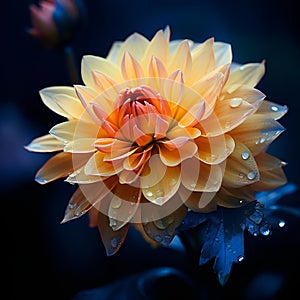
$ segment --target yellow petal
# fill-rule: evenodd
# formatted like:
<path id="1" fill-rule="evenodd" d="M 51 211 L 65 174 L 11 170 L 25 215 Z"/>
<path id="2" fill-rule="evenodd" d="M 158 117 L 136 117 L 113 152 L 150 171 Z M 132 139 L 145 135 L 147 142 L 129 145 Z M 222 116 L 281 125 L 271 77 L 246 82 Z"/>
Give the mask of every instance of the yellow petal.
<path id="1" fill-rule="evenodd" d="M 215 59 L 216 67 L 229 64 L 232 62 L 232 52 L 231 45 L 227 43 L 219 42 L 214 42 L 214 44 L 213 46 Z"/>
<path id="2" fill-rule="evenodd" d="M 224 175 L 223 182 L 224 187 L 236 188 L 251 184 L 259 180 L 260 176 L 258 167 L 252 154 L 248 148 L 243 144 L 237 141 L 236 142 L 234 151 L 231 154 L 226 161 L 226 167 Z"/>
<path id="3" fill-rule="evenodd" d="M 179 190 L 179 192 L 182 202 L 189 208 L 193 211 L 196 212 L 207 213 L 212 211 L 216 209 L 217 207 L 215 199 L 216 192 L 193 192 L 189 190 L 188 190 L 182 186 Z"/>
<path id="4" fill-rule="evenodd" d="M 225 134 L 220 136 L 212 137 L 206 138 L 208 137 L 198 137 L 195 141 L 198 147 L 198 156 L 201 161 L 208 164 L 218 164 L 225 160 L 232 152 L 234 148 L 235 144 L 234 140 L 230 135 Z"/>
<path id="5" fill-rule="evenodd" d="M 129 80 L 133 80 L 144 77 L 143 69 L 142 68 L 138 61 L 128 52 L 126 51 L 124 54 L 121 64 L 121 67 L 123 78 L 128 81 Z"/>
<path id="6" fill-rule="evenodd" d="M 222 181 L 223 173 L 222 166 L 218 165 L 210 165 L 203 163 L 199 160 L 194 157 L 184 161 L 181 165 L 181 171 L 182 183 L 184 187 L 191 191 L 204 192 L 215 192 L 219 190 Z"/>
<path id="7" fill-rule="evenodd" d="M 109 59 L 112 60 L 113 56 L 116 57 L 116 62 L 117 64 L 121 64 L 122 59 L 126 51 L 132 54 L 133 57 L 140 61 L 142 59 L 149 44 L 149 41 L 143 36 L 137 33 L 135 33 L 131 35 L 120 45 L 119 44 L 113 45 L 113 49 L 110 51 L 109 55 Z"/>
<path id="8" fill-rule="evenodd" d="M 287 165 L 277 158 L 267 153 L 263 152 L 255 157 L 256 162 L 260 171 L 260 181 L 253 184 L 253 188 L 257 191 L 262 191 L 276 188 L 283 185 L 287 182 L 287 179 L 284 172 L 283 173 L 282 167 Z"/>
<path id="9" fill-rule="evenodd" d="M 265 101 L 262 102 L 258 110 L 257 109 L 257 114 L 261 114 L 267 116 L 267 115 L 277 120 L 279 119 L 287 113 L 288 109 L 286 105 L 283 105 L 283 106 L 273 102 L 265 100 Z"/>
<path id="10" fill-rule="evenodd" d="M 222 90 L 223 85 L 225 77 L 223 73 L 219 72 L 211 72 L 210 74 L 199 80 L 195 82 L 194 83 L 191 87 L 191 88 L 197 95 L 201 95 L 201 96 L 204 100 L 205 101 L 206 111 L 205 115 L 207 115 L 215 106 L 216 101 Z M 189 98 L 187 95 L 185 95 L 183 101 L 184 103 Z"/>
<path id="11" fill-rule="evenodd" d="M 83 164 L 86 160 L 87 156 L 84 154 L 78 154 L 76 158 L 73 157 L 71 153 L 60 152 L 51 158 L 40 168 L 35 177 L 36 181 L 41 184 L 45 184 L 55 180 L 59 178 L 65 177 L 74 171 L 74 159 L 77 161 L 78 167 Z"/>
<path id="12" fill-rule="evenodd" d="M 24 148 L 30 151 L 39 152 L 50 152 L 59 151 L 63 149 L 64 145 L 65 144 L 61 141 L 56 139 L 56 138 L 49 134 L 42 136 L 34 139 L 26 146 Z"/>
<path id="13" fill-rule="evenodd" d="M 198 80 L 203 76 L 211 71 L 212 71 L 215 66 L 215 60 L 213 48 L 214 40 L 213 38 L 210 38 L 196 48 L 192 50 L 192 68 L 191 73 L 188 79 L 188 82 L 192 84 L 194 82 Z"/>
<path id="14" fill-rule="evenodd" d="M 194 155 L 197 151 L 197 145 L 193 142 L 189 141 L 185 141 L 184 138 L 182 143 L 181 143 L 174 140 L 172 141 L 167 141 L 169 142 L 178 144 L 173 149 L 167 146 L 167 144 L 162 142 L 159 146 L 159 151 L 160 157 L 163 163 L 168 166 L 173 167 L 178 165 L 183 161 L 194 156 Z M 182 140 L 181 136 L 178 140 Z"/>
<path id="15" fill-rule="evenodd" d="M 95 138 L 80 138 L 82 139 L 78 139 L 71 141 L 65 145 L 64 150 L 65 152 L 78 153 L 84 153 L 95 152 L 96 150 L 94 146 Z"/>
<path id="16" fill-rule="evenodd" d="M 95 87 L 95 84 L 93 78 L 92 72 L 94 71 L 98 71 L 103 73 L 110 77 L 117 82 L 120 82 L 122 79 L 119 68 L 114 63 L 107 59 L 91 55 L 85 55 L 82 60 L 81 69 L 82 78 L 85 85 L 91 87 Z"/>
<path id="17" fill-rule="evenodd" d="M 230 92 L 243 85 L 246 85 L 250 87 L 255 87 L 259 81 L 260 81 L 263 76 L 265 72 L 265 67 L 264 62 L 260 63 L 251 63 L 239 66 L 239 67 L 231 71 L 227 82 L 224 88 L 224 90 L 228 90 Z"/>
<path id="18" fill-rule="evenodd" d="M 141 193 L 140 188 L 125 184 L 117 184 L 113 191 L 113 196 L 111 200 L 109 205 L 108 214 L 110 221 L 110 226 L 115 232 L 130 222 L 136 211 L 140 201 Z"/>
<path id="19" fill-rule="evenodd" d="M 65 223 L 71 220 L 76 219 L 80 217 L 86 213 L 92 206 L 92 205 L 85 197 L 82 192 L 80 188 L 77 188 L 73 194 L 65 210 L 65 211 L 64 217 L 61 223 Z"/>
<path id="20" fill-rule="evenodd" d="M 123 169 L 121 161 L 107 162 L 104 159 L 105 155 L 106 154 L 98 151 L 87 161 L 85 168 L 85 172 L 88 176 L 89 175 L 111 176 L 117 174 Z"/>
<path id="21" fill-rule="evenodd" d="M 164 34 L 163 30 L 159 30 L 152 39 L 149 44 L 145 52 L 145 53 L 144 57 L 142 61 L 142 65 L 148 66 L 150 61 L 153 56 L 157 57 L 160 61 L 165 62 L 167 61 L 167 57 L 169 49 L 168 48 L 168 40 Z"/>
<path id="22" fill-rule="evenodd" d="M 161 161 L 158 155 L 153 155 L 150 159 L 145 166 L 140 177 L 141 181 L 141 185 L 143 194 L 145 198 L 155 204 L 162 205 L 170 199 L 177 191 L 180 184 L 180 167 L 166 167 Z"/>
<path id="23" fill-rule="evenodd" d="M 45 105 L 53 111 L 60 115 L 69 119 L 77 119 L 81 116 L 84 111 L 84 109 L 77 97 L 73 87 L 50 87 L 49 88 L 45 88 L 40 91 L 41 98 Z"/>
<path id="24" fill-rule="evenodd" d="M 268 147 L 268 145 L 278 137 L 285 129 L 283 126 L 276 121 L 270 116 L 256 113 L 247 119 L 239 126 L 229 133 L 237 140 L 241 142 L 247 146 L 253 155 L 256 155 Z"/>
<path id="25" fill-rule="evenodd" d="M 164 98 L 171 103 L 176 104 L 180 102 L 184 92 L 184 85 L 182 72 L 179 70 L 171 74 L 168 78 L 169 79 L 164 80 L 163 93 Z"/>
<path id="26" fill-rule="evenodd" d="M 116 87 L 117 82 L 102 72 L 96 71 L 92 71 L 92 76 L 95 83 L 94 88 L 100 93 L 104 92 L 104 91 L 108 92 L 108 90 L 112 90 L 116 89 L 115 85 Z M 112 95 L 117 95 L 118 91 L 114 91 L 114 94 Z"/>
<path id="27" fill-rule="evenodd" d="M 257 109 L 259 108 L 259 107 L 262 103 L 265 97 L 265 95 L 260 91 L 254 88 L 246 86 L 241 86 L 234 91 L 230 93 L 224 93 L 222 96 L 222 101 L 226 99 L 227 101 L 231 101 L 231 106 L 239 105 L 239 99 L 243 99 L 242 100 L 247 102 Z"/>
<path id="28" fill-rule="evenodd" d="M 111 256 L 115 254 L 119 250 L 125 239 L 126 238 L 129 227 L 129 223 L 124 226 L 120 229 L 116 231 L 112 230 L 112 229 L 109 224 L 109 218 L 105 215 L 101 213 L 99 213 L 98 222 L 98 229 L 100 233 L 101 238 L 106 251 L 107 256 Z"/>
<path id="29" fill-rule="evenodd" d="M 82 115 L 81 120 L 98 124 L 101 124 L 101 120 L 98 119 L 91 107 L 90 103 L 94 100 L 95 100 L 98 94 L 96 91 L 90 88 L 84 86 L 76 85 L 74 86 L 77 95 L 79 99 L 86 111 L 86 113 Z"/>
<path id="30" fill-rule="evenodd" d="M 155 90 L 160 90 L 163 85 L 162 77 L 163 78 L 167 78 L 168 76 L 168 74 L 163 63 L 156 57 L 154 56 L 152 56 L 149 65 L 148 72 L 150 79 L 151 84 Z"/>
<path id="31" fill-rule="evenodd" d="M 154 221 L 145 223 L 143 225 L 145 233 L 149 236 L 149 238 L 156 242 L 165 246 L 168 246 L 174 237 L 176 233 L 176 229 L 180 224 L 186 215 L 188 209 L 184 206 L 182 206 L 176 210 L 168 215 Z M 157 210 L 159 215 L 159 210 L 163 208 L 156 206 L 152 210 Z"/>
<path id="32" fill-rule="evenodd" d="M 106 58 L 106 59 L 112 61 L 110 62 L 117 63 L 118 65 L 117 59 L 118 55 L 122 45 L 123 45 L 123 42 L 119 41 L 117 41 L 113 43 L 111 49 L 110 49 L 108 54 Z M 120 55 L 122 57 L 123 55 L 124 54 Z"/>
<path id="33" fill-rule="evenodd" d="M 169 73 L 173 73 L 174 71 L 181 70 L 183 75 L 184 80 L 188 78 L 189 77 L 192 66 L 191 52 L 190 51 L 188 40 L 183 40 L 178 46 L 175 52 L 172 56 L 167 66 L 167 69 Z"/>
<path id="34" fill-rule="evenodd" d="M 240 100 L 237 106 L 235 103 L 235 101 L 233 106 L 233 100 L 236 101 L 235 97 L 234 99 L 229 99 L 218 101 L 215 108 L 214 113 L 210 115 L 207 119 L 201 121 L 200 123 L 203 135 L 210 136 L 220 135 L 221 133 L 225 133 L 233 129 L 242 123 L 246 119 L 255 111 L 255 107 L 245 101 Z"/>
<path id="35" fill-rule="evenodd" d="M 255 184 L 236 188 L 227 188 L 221 187 L 220 191 L 216 195 L 215 199 L 218 205 L 221 206 L 229 208 L 235 208 L 240 207 L 248 203 L 256 200 L 255 194 L 252 187 Z"/>
<path id="36" fill-rule="evenodd" d="M 108 177 L 97 176 L 93 175 L 89 175 L 85 174 L 84 169 L 84 167 L 83 167 L 79 169 L 78 169 L 69 175 L 65 180 L 67 182 L 73 184 L 89 184 L 105 180 Z"/>

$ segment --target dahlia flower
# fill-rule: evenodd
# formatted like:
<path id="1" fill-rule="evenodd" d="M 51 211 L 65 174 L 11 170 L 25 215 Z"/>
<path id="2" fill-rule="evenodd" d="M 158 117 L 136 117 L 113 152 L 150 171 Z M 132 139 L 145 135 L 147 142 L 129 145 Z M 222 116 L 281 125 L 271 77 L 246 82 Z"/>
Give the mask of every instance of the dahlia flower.
<path id="1" fill-rule="evenodd" d="M 241 65 L 232 62 L 231 44 L 216 42 L 212 37 L 199 44 L 188 39 L 170 41 L 170 27 L 157 32 L 151 40 L 137 33 L 132 34 L 123 42 L 115 42 L 106 58 L 88 55 L 82 58 L 82 85 L 49 87 L 41 90 L 40 95 L 44 104 L 56 113 L 67 119 L 63 122 L 54 126 L 49 133 L 32 141 L 26 148 L 36 152 L 57 152 L 37 172 L 35 181 L 45 184 L 61 178 L 77 187 L 66 208 L 62 223 L 75 219 L 89 211 L 90 226 L 97 226 L 108 255 L 116 253 L 124 241 L 130 224 L 136 227 L 152 245 L 168 245 L 176 234 L 176 230 L 189 211 L 197 213 L 210 213 L 219 207 L 236 208 L 255 201 L 257 192 L 270 190 L 287 183 L 282 167 L 286 164 L 266 151 L 268 147 L 285 129 L 278 121 L 287 111 L 287 107 L 267 100 L 262 92 L 255 88 L 265 72 L 265 61 Z"/>

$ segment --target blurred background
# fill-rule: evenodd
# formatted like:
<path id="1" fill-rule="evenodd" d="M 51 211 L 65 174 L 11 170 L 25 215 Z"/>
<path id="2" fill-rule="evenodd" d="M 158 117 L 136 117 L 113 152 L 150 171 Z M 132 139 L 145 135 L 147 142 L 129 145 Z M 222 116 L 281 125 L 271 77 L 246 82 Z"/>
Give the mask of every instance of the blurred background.
<path id="1" fill-rule="evenodd" d="M 61 180 L 42 187 L 34 181 L 35 173 L 50 156 L 28 152 L 24 148 L 33 138 L 46 134 L 52 126 L 64 120 L 44 106 L 39 96 L 39 90 L 46 87 L 71 84 L 63 50 L 44 48 L 25 31 L 31 24 L 29 5 L 38 1 L 20 0 L 2 2 L 1 17 L 1 45 L 0 154 L 2 211 L 3 229 L 5 239 L 3 260 L 9 269 L 2 274 L 9 279 L 9 299 L 71 299 L 81 291 L 101 287 L 161 267 L 175 268 L 196 281 L 196 289 L 201 290 L 201 299 L 292 299 L 291 295 L 298 293 L 300 249 L 299 218 L 291 215 L 284 216 L 287 226 L 267 237 L 255 237 L 245 234 L 245 258 L 243 262 L 233 265 L 230 278 L 223 288 L 212 270 L 212 262 L 200 267 L 193 265 L 182 250 L 162 248 L 152 249 L 136 231 L 130 230 L 126 241 L 118 253 L 112 257 L 107 258 L 97 230 L 89 228 L 87 216 L 61 225 L 66 205 L 75 188 Z M 171 29 L 171 39 L 186 38 L 199 42 L 211 37 L 232 44 L 234 61 L 241 63 L 266 61 L 266 73 L 258 87 L 270 100 L 289 107 L 289 112 L 279 121 L 287 130 L 272 144 L 269 151 L 288 163 L 285 169 L 289 181 L 299 185 L 299 134 L 297 122 L 300 110 L 300 103 L 298 94 L 300 61 L 299 11 L 295 0 L 275 1 L 224 1 L 218 0 L 202 1 L 196 0 L 98 1 L 86 0 L 87 23 L 72 41 L 78 68 L 83 54 L 106 56 L 113 42 L 124 39 L 134 32 L 138 32 L 150 39 L 156 31 L 169 25 Z M 281 200 L 287 205 L 300 207 L 298 191 Z M 123 295 L 136 289 L 136 284 L 127 284 L 121 299 L 135 299 Z M 169 298 L 174 300 L 178 287 L 176 283 L 168 292 Z M 120 294 L 124 291 L 119 287 Z"/>

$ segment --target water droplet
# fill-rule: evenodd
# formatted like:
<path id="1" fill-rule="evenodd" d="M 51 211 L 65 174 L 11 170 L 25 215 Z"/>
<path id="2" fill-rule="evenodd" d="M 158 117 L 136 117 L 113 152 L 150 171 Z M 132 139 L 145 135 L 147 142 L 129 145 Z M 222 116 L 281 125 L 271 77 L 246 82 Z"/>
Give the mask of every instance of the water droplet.
<path id="1" fill-rule="evenodd" d="M 276 106 L 272 106 L 271 109 L 272 111 L 276 112 L 280 109 Z"/>
<path id="2" fill-rule="evenodd" d="M 147 189 L 146 194 L 148 197 L 152 197 L 153 195 L 154 194 L 150 191 L 148 190 Z"/>
<path id="3" fill-rule="evenodd" d="M 283 167 L 287 165 L 287 162 L 281 161 L 281 166 L 283 166 Z"/>
<path id="4" fill-rule="evenodd" d="M 231 127 L 231 122 L 230 121 L 226 121 L 225 124 L 225 128 L 228 129 Z"/>
<path id="5" fill-rule="evenodd" d="M 281 228 L 283 228 L 286 224 L 284 220 L 280 220 L 278 223 L 278 226 Z"/>
<path id="6" fill-rule="evenodd" d="M 239 203 L 242 204 L 243 202 L 243 200 L 239 200 Z"/>
<path id="7" fill-rule="evenodd" d="M 233 108 L 235 108 L 241 105 L 241 104 L 243 100 L 242 98 L 232 98 L 230 102 L 230 106 Z"/>
<path id="8" fill-rule="evenodd" d="M 253 232 L 254 237 L 255 236 L 258 236 L 258 232 Z"/>
<path id="9" fill-rule="evenodd" d="M 250 153 L 248 151 L 244 151 L 241 156 L 242 156 L 242 159 L 246 160 L 250 157 Z"/>
<path id="10" fill-rule="evenodd" d="M 240 255 L 238 258 L 238 262 L 240 262 L 244 260 L 244 256 Z"/>
<path id="11" fill-rule="evenodd" d="M 155 238 L 154 236 L 155 241 L 160 242 L 158 243 L 162 242 L 162 237 L 159 235 L 155 235 Z"/>
<path id="12" fill-rule="evenodd" d="M 196 183 L 192 183 L 189 185 L 193 188 L 195 188 L 196 187 Z"/>
<path id="13" fill-rule="evenodd" d="M 117 248 L 117 247 L 119 243 L 119 239 L 116 237 L 111 240 L 111 245 L 113 248 Z"/>
<path id="14" fill-rule="evenodd" d="M 271 231 L 268 227 L 264 226 L 263 226 L 259 228 L 261 229 L 260 230 L 261 234 L 265 236 L 270 235 Z"/>
<path id="15" fill-rule="evenodd" d="M 263 137 L 262 137 L 259 139 L 259 143 L 263 143 L 267 140 Z"/>
<path id="16" fill-rule="evenodd" d="M 263 213 L 259 211 L 254 211 L 254 213 L 248 218 L 256 224 L 260 224 L 263 218 Z"/>
<path id="17" fill-rule="evenodd" d="M 122 204 L 122 200 L 119 198 L 113 198 L 111 201 L 111 207 L 115 209 L 118 209 L 121 205 Z"/>
<path id="18" fill-rule="evenodd" d="M 161 229 L 162 230 L 167 228 L 168 227 L 168 223 L 166 222 L 166 218 L 162 218 L 164 219 L 159 219 L 154 221 L 155 224 L 157 228 Z"/>
<path id="19" fill-rule="evenodd" d="M 109 223 L 110 227 L 112 227 L 112 228 L 117 226 L 117 220 L 111 218 L 110 221 L 110 225 Z"/>
<path id="20" fill-rule="evenodd" d="M 246 176 L 242 173 L 239 173 L 239 178 L 242 179 Z"/>
<path id="21" fill-rule="evenodd" d="M 76 207 L 76 203 L 69 203 L 68 206 L 69 209 L 74 209 Z"/>
<path id="22" fill-rule="evenodd" d="M 247 176 L 248 179 L 251 180 L 255 179 L 255 178 L 257 174 L 255 171 L 252 171 L 248 173 Z"/>

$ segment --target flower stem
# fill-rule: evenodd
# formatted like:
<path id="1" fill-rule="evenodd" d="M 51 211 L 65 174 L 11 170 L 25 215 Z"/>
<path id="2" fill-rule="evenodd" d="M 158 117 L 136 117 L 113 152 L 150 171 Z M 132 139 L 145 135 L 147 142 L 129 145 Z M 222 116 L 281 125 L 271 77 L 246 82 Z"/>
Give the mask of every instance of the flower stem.
<path id="1" fill-rule="evenodd" d="M 66 57 L 67 66 L 71 82 L 74 84 L 77 83 L 79 83 L 79 79 L 78 72 L 75 61 L 75 57 L 73 48 L 69 45 L 64 48 L 65 57 Z"/>

